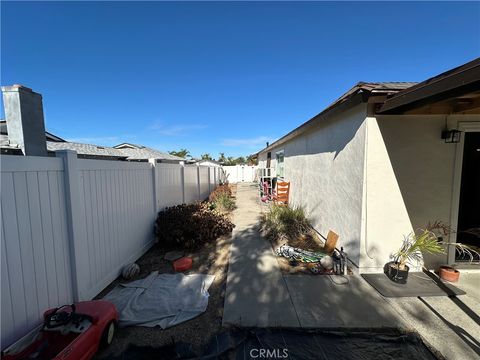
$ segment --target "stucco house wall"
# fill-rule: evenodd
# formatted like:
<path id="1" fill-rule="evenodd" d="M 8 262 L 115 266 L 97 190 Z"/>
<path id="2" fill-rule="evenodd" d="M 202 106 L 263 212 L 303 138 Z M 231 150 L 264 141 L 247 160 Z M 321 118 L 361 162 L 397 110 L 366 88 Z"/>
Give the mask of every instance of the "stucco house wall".
<path id="1" fill-rule="evenodd" d="M 291 182 L 291 204 L 303 206 L 317 231 L 325 235 L 330 228 L 340 234 L 339 245 L 344 247 L 353 263 L 358 266 L 360 272 L 376 272 L 381 271 L 393 252 L 398 249 L 403 238 L 416 229 L 425 227 L 428 223 L 437 220 L 454 225 L 453 212 L 455 157 L 459 144 L 446 144 L 439 136 L 445 125 L 445 115 L 387 115 L 367 116 L 367 104 L 361 104 L 318 123 L 316 127 L 271 150 L 271 167 L 276 168 L 275 152 L 284 150 L 285 179 Z M 449 128 L 458 128 L 461 122 L 476 122 L 480 125 L 480 119 L 474 115 L 451 115 L 446 118 Z M 424 253 L 425 265 L 431 269 L 448 262 L 447 254 L 432 256 Z M 266 167 L 267 151 L 259 154 L 259 167 Z"/>
<path id="2" fill-rule="evenodd" d="M 388 254 L 397 248 L 403 236 L 414 229 L 423 228 L 430 222 L 438 220 L 456 227 L 455 208 L 459 206 L 454 201 L 454 181 L 456 153 L 463 144 L 447 144 L 439 137 L 447 121 L 449 128 L 460 128 L 462 122 L 476 123 L 480 127 L 480 118 L 475 115 L 451 115 L 447 117 L 443 115 L 398 115 L 382 116 L 378 115 L 369 122 L 368 133 L 367 176 L 368 200 L 366 213 L 367 221 L 366 237 L 368 244 L 367 248 L 374 259 L 363 256 L 361 262 L 362 267 L 378 266 Z M 448 263 L 447 254 L 432 256 L 424 253 L 425 266 L 436 269 L 440 264 Z M 381 166 L 374 164 L 373 156 L 382 157 Z M 406 217 L 410 223 L 410 229 L 404 220 Z M 369 136 L 374 132 L 378 132 L 375 137 Z"/>
<path id="3" fill-rule="evenodd" d="M 338 246 L 343 246 L 352 262 L 358 265 L 360 258 L 360 243 L 361 233 L 365 140 L 365 123 L 367 104 L 359 104 L 345 111 L 339 113 L 319 122 L 316 127 L 275 148 L 271 149 L 271 167 L 276 168 L 275 152 L 283 150 L 285 158 L 284 163 L 285 179 L 291 182 L 290 199 L 290 204 L 303 206 L 311 220 L 316 230 L 325 235 L 330 229 L 340 234 Z M 266 167 L 267 152 L 261 152 L 259 156 L 259 167 Z"/>

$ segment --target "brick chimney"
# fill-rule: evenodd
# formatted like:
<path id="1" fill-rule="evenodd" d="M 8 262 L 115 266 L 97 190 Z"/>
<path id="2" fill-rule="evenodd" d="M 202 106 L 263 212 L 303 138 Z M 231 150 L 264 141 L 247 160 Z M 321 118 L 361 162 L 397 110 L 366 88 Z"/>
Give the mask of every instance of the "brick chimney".
<path id="1" fill-rule="evenodd" d="M 21 148 L 24 155 L 33 156 L 47 156 L 47 152 L 45 131 L 42 98 L 41 94 L 35 93 L 30 89 L 21 85 L 15 85 L 11 86 L 1 86 L 3 97 L 5 113 L 9 142 L 12 145 L 16 145 Z"/>

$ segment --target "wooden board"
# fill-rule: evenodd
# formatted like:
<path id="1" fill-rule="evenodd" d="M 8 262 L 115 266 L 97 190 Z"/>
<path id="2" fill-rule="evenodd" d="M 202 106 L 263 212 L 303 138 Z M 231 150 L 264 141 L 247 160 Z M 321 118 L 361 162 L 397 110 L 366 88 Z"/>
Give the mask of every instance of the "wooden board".
<path id="1" fill-rule="evenodd" d="M 334 232 L 330 230 L 327 236 L 327 239 L 324 247 L 324 251 L 328 254 L 331 255 L 335 249 L 339 235 Z"/>

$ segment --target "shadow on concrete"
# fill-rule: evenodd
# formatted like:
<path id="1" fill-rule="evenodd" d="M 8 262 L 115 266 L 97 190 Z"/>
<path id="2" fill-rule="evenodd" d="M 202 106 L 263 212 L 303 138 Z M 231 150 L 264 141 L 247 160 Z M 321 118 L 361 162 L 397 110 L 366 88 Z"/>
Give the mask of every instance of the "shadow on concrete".
<path id="1" fill-rule="evenodd" d="M 445 324 L 453 331 L 457 334 L 460 339 L 468 346 L 478 355 L 480 356 L 480 342 L 474 337 L 466 331 L 461 327 L 450 322 L 446 319 L 436 310 L 422 298 L 418 297 L 419 300 L 433 313 Z"/>

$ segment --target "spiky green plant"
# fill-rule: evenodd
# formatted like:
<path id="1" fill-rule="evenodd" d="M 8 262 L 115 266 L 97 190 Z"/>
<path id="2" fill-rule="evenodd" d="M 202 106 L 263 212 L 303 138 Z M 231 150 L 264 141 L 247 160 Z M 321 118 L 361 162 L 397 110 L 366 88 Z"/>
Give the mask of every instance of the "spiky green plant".
<path id="1" fill-rule="evenodd" d="M 395 262 L 400 270 L 405 270 L 407 262 L 412 261 L 418 262 L 422 260 L 422 251 L 431 254 L 445 253 L 445 250 L 440 241 L 439 243 L 437 236 L 431 231 L 424 229 L 420 229 L 416 232 L 412 232 L 409 236 L 405 237 L 399 250 L 393 255 Z"/>

